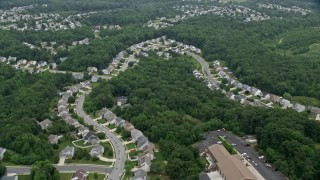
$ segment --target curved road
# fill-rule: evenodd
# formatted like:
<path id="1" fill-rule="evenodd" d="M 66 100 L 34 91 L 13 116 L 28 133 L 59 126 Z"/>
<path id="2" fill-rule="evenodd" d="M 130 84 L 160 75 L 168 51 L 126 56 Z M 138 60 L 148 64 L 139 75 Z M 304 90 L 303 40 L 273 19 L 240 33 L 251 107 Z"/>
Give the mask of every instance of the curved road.
<path id="1" fill-rule="evenodd" d="M 219 82 L 213 78 L 213 77 L 209 68 L 209 66 L 207 62 L 200 56 L 190 52 L 187 52 L 187 54 L 191 56 L 199 62 L 202 68 L 202 71 L 204 75 L 210 82 L 215 88 L 219 88 Z"/>
<path id="2" fill-rule="evenodd" d="M 108 175 L 108 179 L 112 180 L 116 180 L 120 179 L 120 178 L 124 172 L 124 168 L 126 159 L 127 158 L 125 146 L 123 145 L 121 140 L 113 133 L 108 129 L 104 127 L 100 124 L 95 121 L 83 111 L 83 105 L 85 97 L 85 95 L 82 95 L 77 101 L 76 111 L 78 115 L 84 119 L 89 125 L 93 125 L 96 130 L 103 132 L 106 134 L 107 138 L 109 138 L 115 150 L 116 154 L 116 160 L 113 168 L 109 176 Z"/>
<path id="3" fill-rule="evenodd" d="M 82 169 L 88 172 L 106 173 L 107 171 L 111 171 L 112 169 L 111 167 L 100 165 L 81 164 L 68 164 L 70 165 L 66 165 L 60 166 L 54 165 L 60 173 L 61 172 L 75 172 L 80 169 Z M 31 168 L 31 166 L 6 166 L 7 168 L 7 173 L 26 174 L 30 174 Z"/>

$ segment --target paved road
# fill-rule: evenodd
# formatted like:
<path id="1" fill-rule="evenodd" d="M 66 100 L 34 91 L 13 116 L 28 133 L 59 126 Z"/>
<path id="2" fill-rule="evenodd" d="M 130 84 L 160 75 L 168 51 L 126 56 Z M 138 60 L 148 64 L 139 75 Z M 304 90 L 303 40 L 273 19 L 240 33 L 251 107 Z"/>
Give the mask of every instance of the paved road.
<path id="1" fill-rule="evenodd" d="M 207 62 L 200 56 L 190 52 L 187 52 L 187 54 L 191 56 L 199 62 L 202 68 L 202 71 L 204 75 L 210 82 L 215 88 L 219 88 L 219 82 L 213 78 L 213 77 L 209 68 L 209 66 Z"/>
<path id="2" fill-rule="evenodd" d="M 222 136 L 226 136 L 225 140 L 226 139 L 231 145 L 232 143 L 237 144 L 233 147 L 240 153 L 248 153 L 246 154 L 252 158 L 252 159 L 250 162 L 254 161 L 254 163 L 251 163 L 254 168 L 267 180 L 281 180 L 285 178 L 275 173 L 272 169 L 267 167 L 262 160 L 258 158 L 259 156 L 259 154 L 250 146 L 244 146 L 246 145 L 245 141 L 241 139 L 241 138 L 224 131 L 219 131 L 221 132 L 215 132 L 216 135 Z"/>
<path id="3" fill-rule="evenodd" d="M 115 149 L 116 155 L 116 159 L 113 170 L 112 171 L 108 178 L 108 179 L 115 180 L 121 179 L 120 178 L 124 172 L 124 167 L 127 156 L 125 151 L 125 146 L 123 145 L 121 140 L 114 134 L 111 131 L 104 127 L 100 124 L 96 122 L 83 111 L 83 105 L 85 97 L 85 95 L 82 95 L 77 101 L 76 111 L 79 116 L 83 117 L 83 118 L 89 125 L 93 125 L 95 129 L 96 129 L 105 133 L 108 138 L 109 138 Z"/>
<path id="4" fill-rule="evenodd" d="M 54 165 L 60 173 L 61 172 L 75 172 L 80 169 L 82 169 L 88 172 L 106 173 L 108 171 L 112 170 L 112 168 L 107 166 L 94 165 L 78 164 L 69 164 L 71 165 L 66 165 L 60 166 Z M 30 174 L 31 168 L 31 166 L 7 166 L 7 173 L 26 174 Z"/>

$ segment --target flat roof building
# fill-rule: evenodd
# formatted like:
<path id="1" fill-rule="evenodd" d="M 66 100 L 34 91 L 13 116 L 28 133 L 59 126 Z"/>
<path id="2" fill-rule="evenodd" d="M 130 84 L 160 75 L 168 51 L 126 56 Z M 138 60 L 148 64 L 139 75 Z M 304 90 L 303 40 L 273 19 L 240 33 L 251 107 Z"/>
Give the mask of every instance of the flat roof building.
<path id="1" fill-rule="evenodd" d="M 214 145 L 213 145 L 208 148 L 208 152 L 216 164 L 219 172 L 224 179 L 229 180 L 255 180 L 257 179 L 246 166 L 241 160 L 240 156 L 238 155 L 230 155 L 230 153 L 225 149 L 223 145 L 220 145 L 216 144 Z"/>

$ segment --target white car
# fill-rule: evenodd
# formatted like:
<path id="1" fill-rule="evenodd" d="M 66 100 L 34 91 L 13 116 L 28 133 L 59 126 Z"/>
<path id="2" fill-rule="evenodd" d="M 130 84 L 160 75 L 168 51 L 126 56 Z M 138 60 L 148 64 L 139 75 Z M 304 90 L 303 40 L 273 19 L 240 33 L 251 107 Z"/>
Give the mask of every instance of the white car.
<path id="1" fill-rule="evenodd" d="M 237 144 L 233 143 L 230 145 L 237 146 L 235 145 Z"/>

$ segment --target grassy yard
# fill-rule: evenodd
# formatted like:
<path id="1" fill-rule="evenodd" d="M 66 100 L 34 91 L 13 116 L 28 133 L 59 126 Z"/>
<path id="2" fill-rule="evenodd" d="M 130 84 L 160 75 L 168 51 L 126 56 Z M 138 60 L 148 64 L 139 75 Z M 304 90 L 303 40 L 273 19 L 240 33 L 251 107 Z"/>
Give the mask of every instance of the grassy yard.
<path id="1" fill-rule="evenodd" d="M 155 159 L 152 161 L 157 162 L 164 162 L 165 161 L 164 157 L 161 152 L 158 152 L 153 155 L 155 155 Z"/>
<path id="2" fill-rule="evenodd" d="M 19 175 L 18 178 L 18 180 L 31 180 L 31 179 L 30 175 Z"/>
<path id="3" fill-rule="evenodd" d="M 136 147 L 135 143 L 129 143 L 131 144 L 127 144 L 126 146 L 128 150 L 130 150 L 136 148 Z"/>
<path id="4" fill-rule="evenodd" d="M 87 143 L 86 145 L 84 141 L 85 140 L 81 140 L 79 141 L 73 142 L 75 145 L 84 147 L 87 146 L 91 146 L 91 144 Z"/>
<path id="5" fill-rule="evenodd" d="M 116 125 L 114 124 L 110 124 L 107 126 L 109 129 L 113 129 L 116 128 Z"/>
<path id="6" fill-rule="evenodd" d="M 112 162 L 106 162 L 98 160 L 96 161 L 81 159 L 82 160 L 75 159 L 77 160 L 66 160 L 65 163 L 69 163 L 80 164 L 90 164 L 103 165 L 108 166 L 112 165 Z"/>
<path id="7" fill-rule="evenodd" d="M 105 119 L 100 119 L 99 118 L 98 123 L 103 124 L 107 123 L 107 120 Z"/>
<path id="8" fill-rule="evenodd" d="M 103 142 L 99 143 L 105 148 L 103 155 L 104 157 L 109 158 L 114 158 L 114 153 L 112 147 L 112 145 L 108 142 Z"/>
<path id="9" fill-rule="evenodd" d="M 87 179 L 88 180 L 105 180 L 103 179 L 107 176 L 104 174 L 96 174 L 98 175 L 96 179 L 94 176 L 94 173 L 89 173 L 89 175 Z M 71 178 L 73 174 L 71 173 L 61 173 L 60 175 L 60 179 L 63 180 L 67 180 L 71 179 Z M 20 178 L 18 179 L 20 180 Z"/>
<path id="10" fill-rule="evenodd" d="M 186 120 L 193 124 L 199 124 L 204 123 L 202 121 L 193 117 L 189 115 L 184 115 L 183 118 L 183 120 Z"/>

